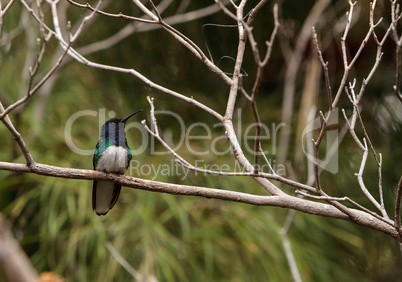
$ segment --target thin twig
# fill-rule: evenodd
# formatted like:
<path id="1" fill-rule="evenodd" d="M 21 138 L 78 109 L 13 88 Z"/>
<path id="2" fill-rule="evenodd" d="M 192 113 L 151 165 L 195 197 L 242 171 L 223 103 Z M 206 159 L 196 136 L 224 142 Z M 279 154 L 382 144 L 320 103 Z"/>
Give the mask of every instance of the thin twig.
<path id="1" fill-rule="evenodd" d="M 2 6 L 0 2 L 0 38 L 2 34 L 2 31 L 3 19 L 6 14 L 13 4 L 14 4 L 15 0 L 10 0 L 7 4 L 3 10 Z"/>
<path id="2" fill-rule="evenodd" d="M 358 208 L 367 213 L 388 224 L 393 226 L 394 225 L 393 221 L 389 220 L 389 218 L 385 218 L 375 213 L 347 197 L 340 197 L 320 196 L 312 195 L 308 193 L 301 191 L 296 191 L 296 193 L 304 196 L 310 198 L 318 200 L 329 201 L 341 202 L 344 201 L 349 202 L 349 203 L 354 205 Z"/>
<path id="3" fill-rule="evenodd" d="M 291 271 L 292 276 L 295 282 L 302 282 L 301 276 L 298 268 L 296 260 L 291 247 L 289 237 L 288 239 L 287 233 L 281 231 L 281 236 L 282 242 L 287 260 Z M 295 214 L 294 210 L 291 214 L 293 220 L 293 215 Z"/>
<path id="4" fill-rule="evenodd" d="M 402 35 L 400 36 L 399 37 L 397 30 L 396 20 L 398 17 L 397 15 L 399 11 L 397 11 L 396 2 L 396 0 L 392 0 L 391 3 L 391 11 L 392 25 L 391 23 L 392 31 L 393 39 L 394 39 L 396 46 L 395 52 L 396 62 L 396 72 L 395 83 L 394 87 L 397 98 L 402 102 L 402 94 L 400 90 L 400 85 L 401 63 L 401 55 Z"/>
<path id="5" fill-rule="evenodd" d="M 142 281 L 142 275 L 131 266 L 121 255 L 113 246 L 110 242 L 106 242 L 105 245 L 105 246 L 108 250 L 110 253 L 123 268 L 136 280 Z"/>
<path id="6" fill-rule="evenodd" d="M 261 143 L 259 147 L 260 151 L 260 152 L 269 168 L 271 171 L 273 175 L 277 175 L 277 174 L 273 168 L 272 167 L 263 150 L 261 145 Z"/>
<path id="7" fill-rule="evenodd" d="M 395 204 L 395 216 L 394 220 L 395 224 L 395 228 L 399 230 L 401 227 L 401 216 L 400 212 L 402 195 L 402 177 L 401 175 L 397 188 L 397 190 Z"/>
<path id="8" fill-rule="evenodd" d="M 188 49 L 198 58 L 214 72 L 217 73 L 229 86 L 233 81 L 211 61 L 208 58 L 200 48 L 191 40 L 186 36 L 165 22 L 162 18 L 159 12 L 156 12 L 156 15 L 148 9 L 138 0 L 132 0 L 143 12 L 154 20 L 163 28 L 168 32 Z M 155 11 L 157 6 L 153 5 Z"/>
<path id="9" fill-rule="evenodd" d="M 154 112 L 154 102 L 153 104 L 154 99 L 153 97 L 147 96 L 147 99 L 151 107 L 150 114 L 153 127 L 152 128 L 155 135 L 159 137 L 159 132 L 158 128 L 157 123 Z"/>
<path id="10" fill-rule="evenodd" d="M 357 178 L 359 185 L 361 189 L 365 195 L 375 206 L 382 214 L 385 218 L 389 218 L 385 210 L 375 199 L 368 190 L 365 185 L 363 179 L 363 174 L 365 167 L 367 159 L 368 153 L 367 143 L 365 138 L 363 139 L 364 143 L 365 149 L 363 153 L 362 159 L 360 167 L 359 172 L 355 174 Z"/>
<path id="11" fill-rule="evenodd" d="M 30 82 L 30 83 L 27 95 L 8 107 L 0 116 L 0 120 L 1 120 L 10 112 L 14 109 L 23 104 L 27 102 L 27 100 L 35 94 L 44 84 L 55 72 L 60 66 L 63 60 L 67 54 L 71 46 L 72 45 L 68 45 L 58 60 L 54 65 L 38 83 L 31 89 L 31 85 L 35 72 L 30 72 L 31 77 Z"/>
<path id="12" fill-rule="evenodd" d="M 247 31 L 250 44 L 252 48 L 256 64 L 257 64 L 257 72 L 254 84 L 252 90 L 250 98 L 250 102 L 256 126 L 255 140 L 254 149 L 254 173 L 258 173 L 259 167 L 258 162 L 259 158 L 260 146 L 261 122 L 258 111 L 256 100 L 257 93 L 261 83 L 264 68 L 267 64 L 269 59 L 272 52 L 272 47 L 274 43 L 279 26 L 278 13 L 278 6 L 276 3 L 273 10 L 274 18 L 274 28 L 271 34 L 270 41 L 267 41 L 267 46 L 268 46 L 265 57 L 263 61 L 261 61 L 259 51 L 251 29 L 250 27 L 258 11 L 265 5 L 267 1 L 260 1 L 250 14 L 249 18 L 246 24 L 243 20 L 242 22 L 243 25 Z"/>
<path id="13" fill-rule="evenodd" d="M 67 0 L 70 4 L 77 7 L 82 8 L 88 9 L 102 15 L 114 18 L 120 18 L 127 19 L 133 21 L 144 23 L 152 24 L 156 24 L 157 22 L 154 20 L 145 19 L 126 15 L 120 12 L 119 14 L 105 12 L 101 10 L 95 8 L 90 5 L 89 3 L 83 4 L 78 3 L 72 0 Z"/>
<path id="14" fill-rule="evenodd" d="M 52 35 L 50 32 L 43 41 L 43 43 L 41 49 L 38 54 L 36 58 L 36 61 L 34 67 L 30 67 L 28 72 L 29 74 L 28 90 L 26 95 L 22 98 L 8 107 L 7 108 L 4 112 L 2 112 L 0 116 L 0 120 L 1 120 L 10 112 L 22 104 L 26 103 L 26 101 L 37 91 L 33 91 L 31 90 L 32 88 L 33 80 L 40 67 L 47 45 Z"/>
<path id="15" fill-rule="evenodd" d="M 8 115 L 6 115 L 2 120 L 3 123 L 11 133 L 16 141 L 26 161 L 26 166 L 30 167 L 36 164 L 26 145 L 21 135 L 15 128 L 10 119 Z M 0 100 L 0 110 L 1 112 L 5 112 L 5 110 Z"/>
<path id="16" fill-rule="evenodd" d="M 324 61 L 322 53 L 318 43 L 317 34 L 314 27 L 312 29 L 313 36 L 313 40 L 319 59 L 320 62 L 324 71 L 324 75 L 325 79 L 327 93 L 329 104 L 329 110 L 332 110 L 332 105 L 333 101 L 332 96 L 332 90 L 329 77 L 328 66 L 328 62 L 326 62 Z"/>

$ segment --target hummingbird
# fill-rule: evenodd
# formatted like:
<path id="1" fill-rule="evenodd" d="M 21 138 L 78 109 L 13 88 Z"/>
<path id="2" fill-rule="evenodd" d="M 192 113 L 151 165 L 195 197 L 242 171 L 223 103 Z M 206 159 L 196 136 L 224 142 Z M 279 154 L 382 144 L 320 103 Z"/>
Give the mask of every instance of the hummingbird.
<path id="1" fill-rule="evenodd" d="M 109 119 L 101 128 L 100 140 L 97 143 L 93 158 L 93 164 L 94 170 L 110 173 L 124 174 L 129 166 L 130 162 L 132 158 L 132 154 L 128 146 L 126 137 L 125 126 L 128 119 L 143 110 L 139 110 L 122 119 L 116 118 Z M 92 206 L 97 215 L 106 215 L 110 209 L 112 209 L 118 199 L 121 189 L 121 185 L 112 182 L 104 181 L 93 181 Z"/>

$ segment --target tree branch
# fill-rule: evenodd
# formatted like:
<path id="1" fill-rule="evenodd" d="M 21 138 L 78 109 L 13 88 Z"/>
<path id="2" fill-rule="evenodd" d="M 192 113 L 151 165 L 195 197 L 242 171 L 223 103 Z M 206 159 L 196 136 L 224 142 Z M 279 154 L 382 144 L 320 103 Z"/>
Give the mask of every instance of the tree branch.
<path id="1" fill-rule="evenodd" d="M 4 271 L 0 272 L 6 276 L 2 277 L 10 281 L 39 281 L 39 278 L 36 272 L 29 259 L 20 246 L 18 242 L 14 237 L 11 231 L 8 223 L 4 217 L 0 213 L 0 268 Z"/>
<path id="2" fill-rule="evenodd" d="M 126 187 L 137 189 L 170 194 L 174 195 L 195 196 L 229 201 L 242 203 L 259 206 L 270 206 L 294 209 L 305 213 L 323 216 L 350 221 L 386 233 L 402 243 L 402 229 L 396 229 L 367 213 L 353 209 L 348 209 L 352 217 L 346 215 L 331 205 L 309 201 L 286 195 L 270 196 L 262 196 L 233 191 L 227 190 L 185 185 L 174 184 L 142 179 L 124 175 L 112 174 L 108 174 L 100 171 L 68 168 L 64 168 L 37 163 L 33 166 L 29 167 L 24 164 L 0 162 L 0 170 L 5 170 L 18 172 L 33 173 L 38 175 L 61 178 L 89 180 L 98 180 L 114 182 Z"/>
<path id="3" fill-rule="evenodd" d="M 400 211 L 402 195 L 402 177 L 401 177 L 398 184 L 397 189 L 395 204 L 395 227 L 396 229 L 400 229 L 401 227 L 401 218 Z"/>

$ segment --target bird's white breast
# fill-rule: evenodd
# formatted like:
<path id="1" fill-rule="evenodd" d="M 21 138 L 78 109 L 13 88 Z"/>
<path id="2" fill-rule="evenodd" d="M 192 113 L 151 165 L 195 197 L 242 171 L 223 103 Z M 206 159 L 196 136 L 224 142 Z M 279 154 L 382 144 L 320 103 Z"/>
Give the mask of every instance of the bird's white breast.
<path id="1" fill-rule="evenodd" d="M 124 148 L 120 146 L 109 146 L 103 153 L 97 165 L 96 170 L 104 171 L 114 173 L 119 173 L 124 174 L 128 166 L 127 150 Z"/>

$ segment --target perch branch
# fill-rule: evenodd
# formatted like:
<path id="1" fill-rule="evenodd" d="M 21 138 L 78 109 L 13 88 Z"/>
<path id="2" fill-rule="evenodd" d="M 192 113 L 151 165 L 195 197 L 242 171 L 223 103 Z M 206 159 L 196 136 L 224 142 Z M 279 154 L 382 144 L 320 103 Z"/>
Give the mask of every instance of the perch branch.
<path id="1" fill-rule="evenodd" d="M 155 181 L 142 179 L 124 175 L 112 174 L 108 174 L 100 171 L 79 169 L 65 168 L 36 163 L 34 166 L 29 167 L 24 164 L 0 162 L 0 170 L 4 170 L 29 173 L 45 176 L 61 178 L 89 180 L 97 180 L 114 182 L 126 187 L 154 192 L 166 193 L 176 195 L 194 196 L 217 199 L 236 202 L 259 206 L 273 206 L 294 209 L 305 213 L 318 215 L 350 221 L 385 233 L 393 237 L 400 242 L 402 242 L 402 229 L 396 229 L 381 221 L 371 215 L 356 209 L 349 209 L 350 216 L 346 215 L 333 206 L 317 202 L 313 202 L 286 195 L 286 194 L 274 196 L 262 196 L 222 189 L 216 189 L 201 187 L 166 183 Z"/>

